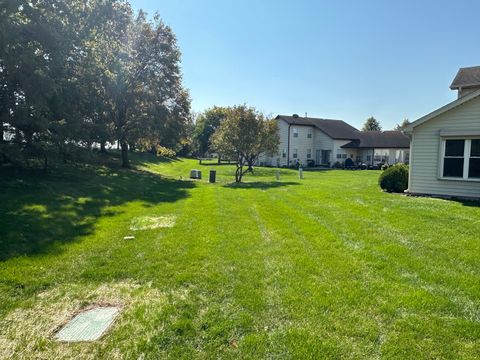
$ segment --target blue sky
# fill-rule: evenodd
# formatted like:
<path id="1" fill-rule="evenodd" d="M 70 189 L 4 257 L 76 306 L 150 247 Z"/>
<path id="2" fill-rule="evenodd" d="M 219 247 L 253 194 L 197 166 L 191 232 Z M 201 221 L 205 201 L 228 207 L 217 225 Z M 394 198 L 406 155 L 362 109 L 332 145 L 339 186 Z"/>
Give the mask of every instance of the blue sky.
<path id="1" fill-rule="evenodd" d="M 414 120 L 455 99 L 456 94 L 448 88 L 459 67 L 480 65 L 480 31 L 479 27 L 480 1 L 448 0 L 426 1 L 302 1 L 240 0 L 236 1 L 190 0 L 130 0 L 135 9 L 142 8 L 152 15 L 157 10 L 166 24 L 170 25 L 177 36 L 182 53 L 182 65 L 185 86 L 190 90 L 193 110 L 198 112 L 214 105 L 230 105 L 246 103 L 270 115 L 295 113 L 317 117 L 342 119 L 359 128 L 366 118 L 373 115 L 379 120 L 385 129 L 391 128 L 405 117 Z"/>

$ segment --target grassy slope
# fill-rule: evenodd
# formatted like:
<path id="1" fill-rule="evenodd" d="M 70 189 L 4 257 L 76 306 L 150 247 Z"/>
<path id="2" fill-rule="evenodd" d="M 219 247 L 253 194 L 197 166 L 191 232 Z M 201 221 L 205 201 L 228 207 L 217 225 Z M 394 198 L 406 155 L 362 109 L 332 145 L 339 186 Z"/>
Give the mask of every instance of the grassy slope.
<path id="1" fill-rule="evenodd" d="M 11 356 L 24 357 L 136 358 L 144 354 L 145 358 L 207 358 L 270 357 L 289 358 L 335 357 L 356 358 L 471 358 L 480 357 L 480 220 L 479 204 L 392 195 L 380 192 L 376 183 L 379 172 L 318 171 L 305 173 L 305 179 L 299 181 L 294 171 L 282 170 L 280 183 L 274 181 L 274 169 L 258 169 L 254 176 L 248 175 L 244 186 L 231 186 L 233 166 L 200 166 L 192 160 L 158 161 L 140 156 L 137 160 L 141 171 L 124 171 L 92 166 L 66 172 L 63 176 L 21 173 L 2 177 L 0 199 L 0 358 Z M 50 339 L 54 330 L 68 319 L 72 312 L 95 303 L 123 305 L 123 313 L 110 333 L 97 343 L 59 344 Z M 128 228 L 139 216 L 176 216 L 176 226 L 134 232 Z M 217 169 L 219 184 L 184 181 L 191 168 L 201 168 L 206 179 L 209 168 Z M 124 236 L 134 234 L 135 240 L 123 240 Z"/>

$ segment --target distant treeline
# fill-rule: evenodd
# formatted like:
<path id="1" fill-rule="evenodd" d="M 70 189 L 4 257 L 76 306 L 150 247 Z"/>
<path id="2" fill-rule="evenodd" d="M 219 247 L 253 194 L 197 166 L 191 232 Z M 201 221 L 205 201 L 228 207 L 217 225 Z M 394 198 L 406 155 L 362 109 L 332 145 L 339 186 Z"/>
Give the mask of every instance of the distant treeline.
<path id="1" fill-rule="evenodd" d="M 105 149 L 105 145 L 118 142 L 122 151 L 122 165 L 128 167 L 128 149 L 153 151 L 169 149 L 180 152 L 187 143 L 191 124 L 189 93 L 183 88 L 180 64 L 180 53 L 173 31 L 156 16 L 151 19 L 142 11 L 135 13 L 127 1 L 77 0 L 62 1 L 58 0 L 1 0 L 0 18 L 0 163 L 20 163 L 33 159 L 47 167 L 51 160 L 68 161 L 77 147 Z"/>

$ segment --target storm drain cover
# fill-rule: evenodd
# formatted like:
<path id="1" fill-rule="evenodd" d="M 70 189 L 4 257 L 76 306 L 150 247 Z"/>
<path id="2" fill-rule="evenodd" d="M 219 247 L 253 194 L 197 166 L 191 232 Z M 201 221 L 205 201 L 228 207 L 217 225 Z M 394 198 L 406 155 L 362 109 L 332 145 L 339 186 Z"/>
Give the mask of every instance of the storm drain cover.
<path id="1" fill-rule="evenodd" d="M 119 309 L 115 307 L 99 307 L 81 313 L 77 315 L 58 332 L 55 336 L 56 339 L 60 341 L 70 342 L 85 341 L 93 341 L 99 339 L 103 334 L 111 325 L 119 312 Z"/>

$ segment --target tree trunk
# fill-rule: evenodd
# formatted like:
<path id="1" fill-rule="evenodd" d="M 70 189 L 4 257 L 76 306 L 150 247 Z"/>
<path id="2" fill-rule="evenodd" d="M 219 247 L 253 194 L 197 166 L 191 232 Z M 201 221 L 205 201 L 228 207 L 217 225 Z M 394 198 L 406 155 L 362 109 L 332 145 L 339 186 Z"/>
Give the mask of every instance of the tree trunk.
<path id="1" fill-rule="evenodd" d="M 105 141 L 101 141 L 100 146 L 100 152 L 103 153 L 107 153 L 106 147 L 106 143 Z"/>
<path id="2" fill-rule="evenodd" d="M 243 175 L 243 166 L 239 165 L 237 165 L 237 167 L 235 175 L 235 179 L 236 183 L 241 183 Z"/>
<path id="3" fill-rule="evenodd" d="M 123 168 L 128 168 L 130 167 L 128 155 L 128 146 L 127 142 L 123 141 L 121 143 L 122 165 Z"/>

